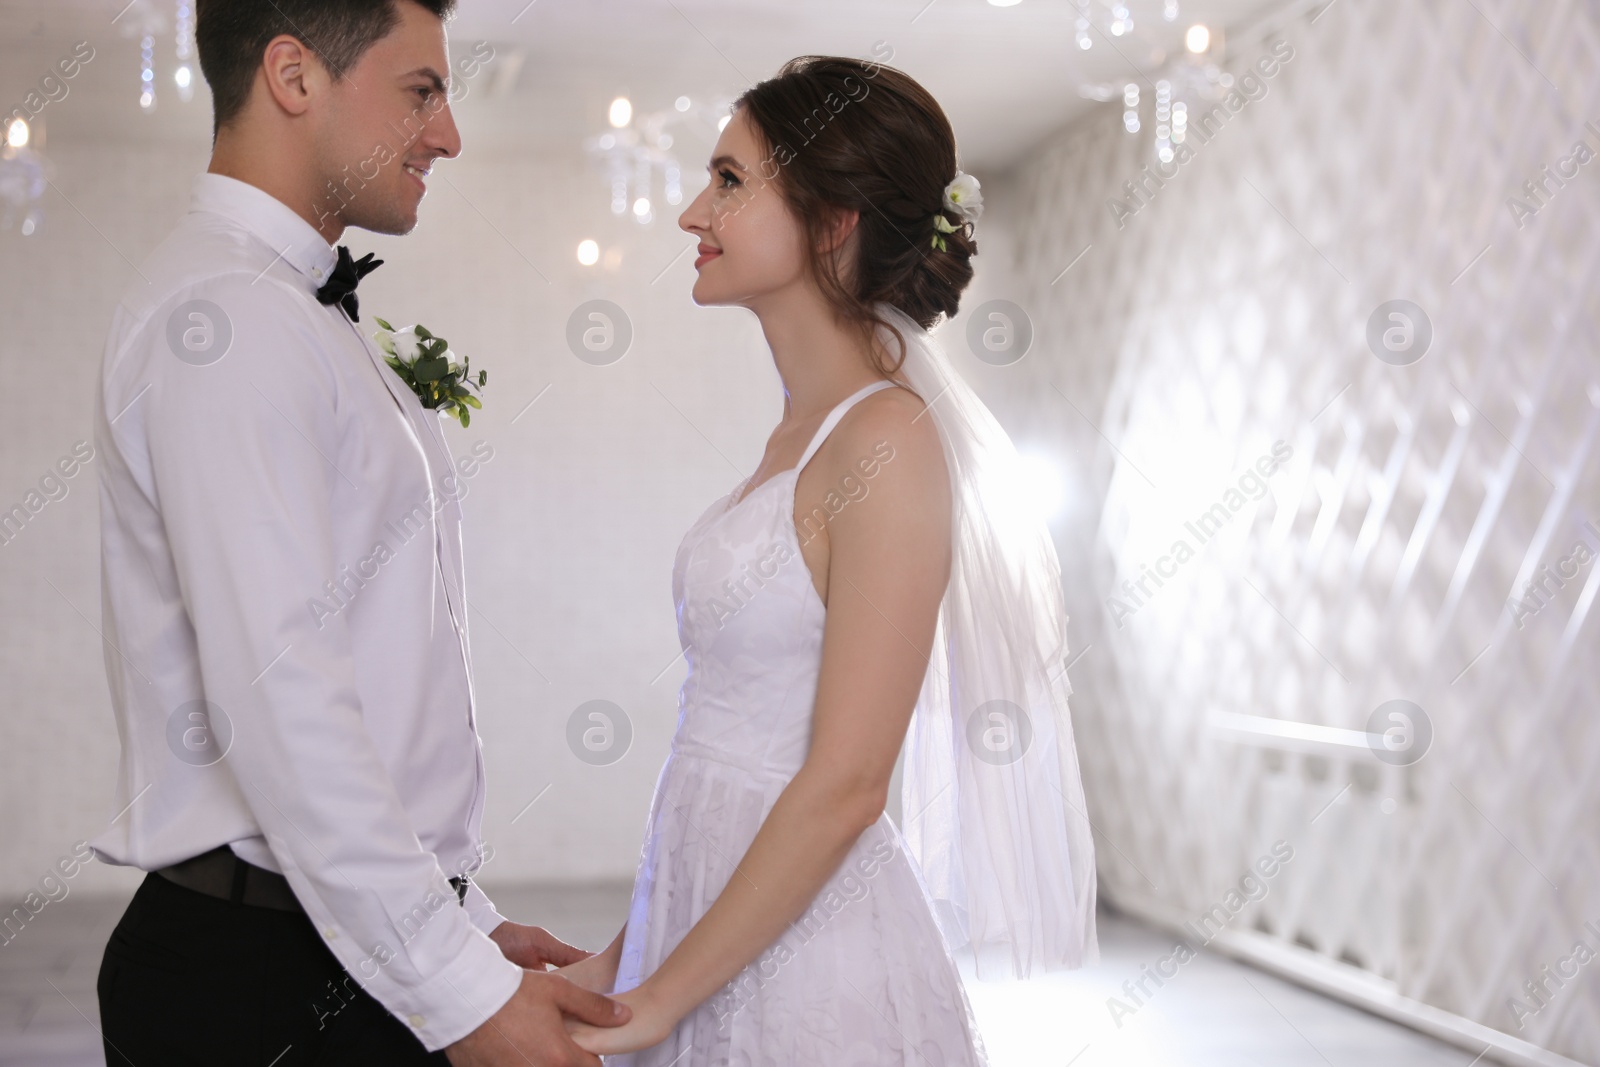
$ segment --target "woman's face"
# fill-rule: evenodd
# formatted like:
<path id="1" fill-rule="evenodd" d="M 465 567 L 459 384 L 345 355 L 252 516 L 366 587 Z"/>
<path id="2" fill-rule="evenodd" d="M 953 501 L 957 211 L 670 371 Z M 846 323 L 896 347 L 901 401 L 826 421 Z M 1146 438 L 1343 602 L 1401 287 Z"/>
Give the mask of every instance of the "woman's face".
<path id="1" fill-rule="evenodd" d="M 802 282 L 805 276 L 805 234 L 802 226 L 780 194 L 774 182 L 783 154 L 766 150 L 742 109 L 736 112 L 722 132 L 712 154 L 710 183 L 681 214 L 678 225 L 701 242 L 695 264 L 698 276 L 691 295 L 700 306 L 735 305 L 751 307 L 763 297 Z"/>

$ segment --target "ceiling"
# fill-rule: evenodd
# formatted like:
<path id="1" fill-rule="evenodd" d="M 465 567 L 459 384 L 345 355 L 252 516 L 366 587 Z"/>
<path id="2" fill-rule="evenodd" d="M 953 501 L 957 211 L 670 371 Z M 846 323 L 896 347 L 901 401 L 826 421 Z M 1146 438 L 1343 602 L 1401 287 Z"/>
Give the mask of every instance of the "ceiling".
<path id="1" fill-rule="evenodd" d="M 496 55 L 456 106 L 458 120 L 476 150 L 577 155 L 584 138 L 605 129 L 605 109 L 615 95 L 628 95 L 640 112 L 665 111 L 682 94 L 706 108 L 692 113 L 705 127 L 743 87 L 772 74 L 787 57 L 813 52 L 880 58 L 917 76 L 944 105 L 955 128 L 964 166 L 975 170 L 1007 167 L 1044 136 L 1094 105 L 1079 94 L 1085 83 L 1121 82 L 1154 69 L 1180 48 L 1183 30 L 1193 22 L 1234 27 L 1282 5 L 1278 0 L 1182 0 L 1176 22 L 1162 21 L 1163 0 L 1127 0 L 1136 22 L 1133 33 L 1115 38 L 1094 30 L 1092 48 L 1083 52 L 1074 42 L 1078 4 L 1072 0 L 1025 0 L 1004 9 L 979 0 L 564 0 L 464 0 L 451 32 L 454 53 L 465 57 L 476 42 L 488 41 Z M 0 97 L 8 111 L 80 39 L 94 46 L 96 57 L 45 112 L 48 136 L 53 139 L 206 139 L 211 129 L 204 85 L 188 105 L 178 101 L 172 83 L 172 0 L 93 0 L 0 0 Z M 146 115 L 137 107 L 140 20 L 149 20 L 157 34 L 158 108 Z"/>

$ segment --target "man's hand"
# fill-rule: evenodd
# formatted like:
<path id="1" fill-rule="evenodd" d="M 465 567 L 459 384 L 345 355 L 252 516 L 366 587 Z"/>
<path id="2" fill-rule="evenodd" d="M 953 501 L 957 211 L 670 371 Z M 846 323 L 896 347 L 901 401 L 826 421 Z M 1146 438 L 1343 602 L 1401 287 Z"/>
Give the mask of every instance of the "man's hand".
<path id="1" fill-rule="evenodd" d="M 477 1029 L 445 1049 L 448 1060 L 455 1067 L 602 1067 L 599 1058 L 578 1048 L 568 1036 L 563 1015 L 596 1027 L 615 1027 L 630 1021 L 631 1010 L 597 993 L 586 991 L 555 975 L 525 969 L 519 989 L 505 1005 Z"/>
<path id="2" fill-rule="evenodd" d="M 649 1048 L 660 1043 L 670 1035 L 679 1020 L 679 1009 L 673 1009 L 655 995 L 647 982 L 638 988 L 618 995 L 616 999 L 630 1007 L 632 1014 L 628 1024 L 603 1029 L 587 1025 L 581 1020 L 570 1018 L 565 1021 L 566 1028 L 580 1048 L 596 1054 L 613 1055 Z"/>
<path id="3" fill-rule="evenodd" d="M 512 962 L 526 969 L 543 972 L 549 966 L 555 968 L 571 965 L 589 957 L 591 953 L 564 943 L 542 928 L 506 921 L 497 926 L 489 936 L 501 949 L 504 956 Z"/>

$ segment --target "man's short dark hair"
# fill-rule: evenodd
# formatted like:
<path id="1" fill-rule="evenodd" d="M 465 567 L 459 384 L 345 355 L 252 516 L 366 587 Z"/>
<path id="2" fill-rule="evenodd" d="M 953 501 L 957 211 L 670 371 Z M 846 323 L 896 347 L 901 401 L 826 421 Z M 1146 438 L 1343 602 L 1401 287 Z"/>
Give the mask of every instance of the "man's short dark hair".
<path id="1" fill-rule="evenodd" d="M 232 121 L 245 108 L 268 42 L 281 35 L 292 35 L 313 51 L 336 79 L 341 79 L 371 46 L 392 31 L 399 22 L 398 2 L 413 2 L 443 20 L 453 15 L 457 0 L 198 0 L 196 38 L 202 71 L 213 95 L 215 130 Z"/>

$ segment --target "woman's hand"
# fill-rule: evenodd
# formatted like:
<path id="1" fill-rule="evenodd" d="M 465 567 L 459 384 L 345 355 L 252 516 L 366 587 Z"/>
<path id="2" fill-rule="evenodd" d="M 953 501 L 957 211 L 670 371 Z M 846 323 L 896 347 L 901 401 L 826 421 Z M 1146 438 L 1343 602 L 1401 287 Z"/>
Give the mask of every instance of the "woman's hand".
<path id="1" fill-rule="evenodd" d="M 597 1055 L 612 1055 L 649 1048 L 666 1039 L 680 1020 L 661 998 L 655 997 L 646 982 L 637 989 L 611 997 L 632 1009 L 632 1018 L 624 1025 L 608 1028 L 596 1027 L 568 1017 L 565 1021 L 570 1037 L 580 1048 Z"/>
<path id="2" fill-rule="evenodd" d="M 559 968 L 555 972 L 574 984 L 588 991 L 605 994 L 610 992 L 614 983 L 617 969 L 616 959 L 609 957 L 607 953 L 599 953 L 572 964 Z"/>
<path id="3" fill-rule="evenodd" d="M 586 990 L 608 995 L 614 987 L 626 931 L 625 925 L 607 948 L 601 952 L 575 961 L 569 961 L 568 965 L 560 967 L 556 972 L 574 984 Z"/>

